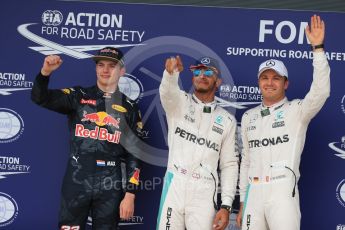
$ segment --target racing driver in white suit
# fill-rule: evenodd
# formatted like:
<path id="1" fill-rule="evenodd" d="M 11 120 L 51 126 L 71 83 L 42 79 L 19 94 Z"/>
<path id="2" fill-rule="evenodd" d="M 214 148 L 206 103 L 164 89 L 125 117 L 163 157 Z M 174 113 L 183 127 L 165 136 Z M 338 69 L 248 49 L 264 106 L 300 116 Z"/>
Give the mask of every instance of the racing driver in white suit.
<path id="1" fill-rule="evenodd" d="M 330 94 L 330 68 L 323 48 L 325 25 L 319 16 L 313 15 L 310 22 L 305 31 L 313 49 L 313 80 L 309 91 L 303 100 L 297 99 L 289 102 L 285 96 L 285 91 L 288 86 L 288 72 L 283 62 L 272 59 L 264 62 L 259 66 L 258 81 L 263 98 L 262 104 L 246 112 L 242 117 L 241 126 L 243 148 L 240 172 L 240 197 L 241 205 L 236 224 L 240 225 L 242 217 L 242 230 L 299 230 L 301 217 L 299 203 L 299 195 L 297 185 L 300 175 L 299 170 L 300 160 L 305 141 L 307 128 L 311 120 L 321 109 Z"/>
<path id="2" fill-rule="evenodd" d="M 217 61 L 209 57 L 200 58 L 190 69 L 193 74 L 192 81 L 195 93 L 189 94 L 179 88 L 178 82 L 179 74 L 183 69 L 181 60 L 178 56 L 166 59 L 166 66 L 159 90 L 162 105 L 166 113 L 168 128 L 168 134 L 169 156 L 166 175 L 160 203 L 160 208 L 157 221 L 157 229 L 162 230 L 209 230 L 213 229 L 222 230 L 228 225 L 231 206 L 235 196 L 238 173 L 238 156 L 235 152 L 235 141 L 236 121 L 234 117 L 224 109 L 217 105 L 215 98 L 215 92 L 221 83 L 220 72 Z M 217 212 L 217 194 L 218 180 L 217 167 L 220 172 L 221 196 L 221 208 Z"/>

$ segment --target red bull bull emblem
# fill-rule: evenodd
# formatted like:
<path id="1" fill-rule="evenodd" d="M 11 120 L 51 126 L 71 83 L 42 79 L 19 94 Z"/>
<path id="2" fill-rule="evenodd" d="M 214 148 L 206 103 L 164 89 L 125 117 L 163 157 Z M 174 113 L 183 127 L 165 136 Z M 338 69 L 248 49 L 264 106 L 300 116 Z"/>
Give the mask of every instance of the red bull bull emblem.
<path id="1" fill-rule="evenodd" d="M 80 120 L 83 121 L 88 121 L 96 123 L 99 126 L 106 126 L 104 125 L 112 126 L 116 128 L 119 128 L 120 120 L 120 118 L 115 119 L 115 118 L 105 112 L 89 113 L 88 115 L 84 110 L 84 115 L 83 113 L 84 118 Z"/>
<path id="2" fill-rule="evenodd" d="M 96 122 L 100 122 L 100 115 L 99 117 L 98 113 L 91 113 L 87 114 L 84 110 L 84 115 L 83 113 L 84 118 L 80 121 L 87 121 Z"/>
<path id="3" fill-rule="evenodd" d="M 120 118 L 118 118 L 116 119 L 109 115 L 107 115 L 107 116 L 103 118 L 102 123 L 105 125 L 114 126 L 112 127 L 119 128 Z"/>

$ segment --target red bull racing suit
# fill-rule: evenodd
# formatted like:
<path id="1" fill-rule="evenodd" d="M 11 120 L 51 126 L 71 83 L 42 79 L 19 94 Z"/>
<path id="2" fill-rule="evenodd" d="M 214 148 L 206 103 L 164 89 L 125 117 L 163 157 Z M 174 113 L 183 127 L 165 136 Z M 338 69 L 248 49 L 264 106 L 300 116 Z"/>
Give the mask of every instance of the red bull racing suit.
<path id="1" fill-rule="evenodd" d="M 300 216 L 299 197 L 297 185 L 300 175 L 299 170 L 300 160 L 305 141 L 307 128 L 311 120 L 321 109 L 330 94 L 330 69 L 324 52 L 314 52 L 313 67 L 314 67 L 313 80 L 310 90 L 303 100 L 297 99 L 290 102 L 285 98 L 281 101 L 269 107 L 264 106 L 263 104 L 248 111 L 242 116 L 241 128 L 243 147 L 242 159 L 240 171 L 240 199 L 244 204 L 242 224 L 242 229 L 264 230 L 268 229 L 273 230 L 300 230 Z"/>
<path id="2" fill-rule="evenodd" d="M 59 219 L 59 229 L 84 229 L 90 211 L 92 218 L 93 229 L 117 229 L 119 218 L 119 205 L 125 192 L 135 193 L 138 188 L 139 180 L 140 163 L 135 153 L 129 153 L 127 149 L 132 149 L 140 139 L 138 139 L 142 125 L 139 111 L 135 103 L 129 99 L 118 90 L 112 94 L 103 93 L 97 86 L 87 88 L 77 87 L 60 90 L 48 90 L 49 77 L 39 74 L 36 78 L 32 91 L 32 100 L 39 105 L 48 109 L 67 115 L 70 131 L 70 156 L 62 187 L 62 195 Z M 125 162 L 127 170 L 121 170 L 121 162 Z M 126 175 L 122 176 L 122 171 L 126 171 Z"/>
<path id="3" fill-rule="evenodd" d="M 179 74 L 175 73 L 171 75 L 165 70 L 160 87 L 160 95 L 162 104 L 166 114 L 168 126 L 168 134 L 169 156 L 165 181 L 161 197 L 160 208 L 157 223 L 157 229 L 184 230 L 185 228 L 189 230 L 198 229 L 212 229 L 212 225 L 216 210 L 216 196 L 218 185 L 218 176 L 217 171 L 218 165 L 220 170 L 221 192 L 221 196 L 222 204 L 231 206 L 234 199 L 236 188 L 238 172 L 238 157 L 235 151 L 235 141 L 236 121 L 234 117 L 225 110 L 216 104 L 216 100 L 210 103 L 204 103 L 198 99 L 195 95 L 188 94 L 181 90 L 178 85 Z"/>

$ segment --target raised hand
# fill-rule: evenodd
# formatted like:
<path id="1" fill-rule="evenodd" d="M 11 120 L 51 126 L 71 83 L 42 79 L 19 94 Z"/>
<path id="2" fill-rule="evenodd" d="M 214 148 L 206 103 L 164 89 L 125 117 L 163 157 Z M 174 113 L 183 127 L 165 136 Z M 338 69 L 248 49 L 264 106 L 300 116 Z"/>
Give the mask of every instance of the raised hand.
<path id="1" fill-rule="evenodd" d="M 173 74 L 175 72 L 182 72 L 183 70 L 183 64 L 181 59 L 180 56 L 175 56 L 177 57 L 171 57 L 166 60 L 165 67 L 167 71 L 169 74 Z"/>
<path id="2" fill-rule="evenodd" d="M 306 35 L 312 46 L 323 44 L 324 40 L 325 32 L 325 24 L 323 20 L 321 20 L 320 16 L 316 15 L 313 15 L 311 18 L 310 25 L 307 26 L 305 30 Z"/>
<path id="3" fill-rule="evenodd" d="M 48 55 L 50 56 L 46 56 L 44 60 L 43 65 L 41 69 L 41 74 L 45 76 L 49 76 L 52 72 L 59 68 L 63 61 L 62 60 L 59 55 Z"/>

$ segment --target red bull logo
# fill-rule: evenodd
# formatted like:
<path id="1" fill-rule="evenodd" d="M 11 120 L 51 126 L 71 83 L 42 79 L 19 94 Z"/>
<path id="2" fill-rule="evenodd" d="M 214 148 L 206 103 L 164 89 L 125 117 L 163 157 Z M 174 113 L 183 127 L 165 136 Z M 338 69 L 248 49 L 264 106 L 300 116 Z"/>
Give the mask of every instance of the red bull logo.
<path id="1" fill-rule="evenodd" d="M 81 124 L 76 124 L 75 132 L 75 136 L 79 137 L 95 139 L 95 140 L 106 141 L 117 144 L 120 142 L 121 132 L 116 130 L 114 134 L 107 132 L 109 131 L 105 128 L 101 128 L 97 126 L 93 130 L 87 129 Z"/>
<path id="2" fill-rule="evenodd" d="M 96 123 L 99 126 L 106 126 L 104 125 L 112 126 L 116 128 L 119 128 L 120 120 L 120 118 L 115 119 L 115 118 L 105 112 L 89 113 L 88 115 L 84 110 L 83 119 L 80 120 L 83 121 L 88 121 Z"/>

